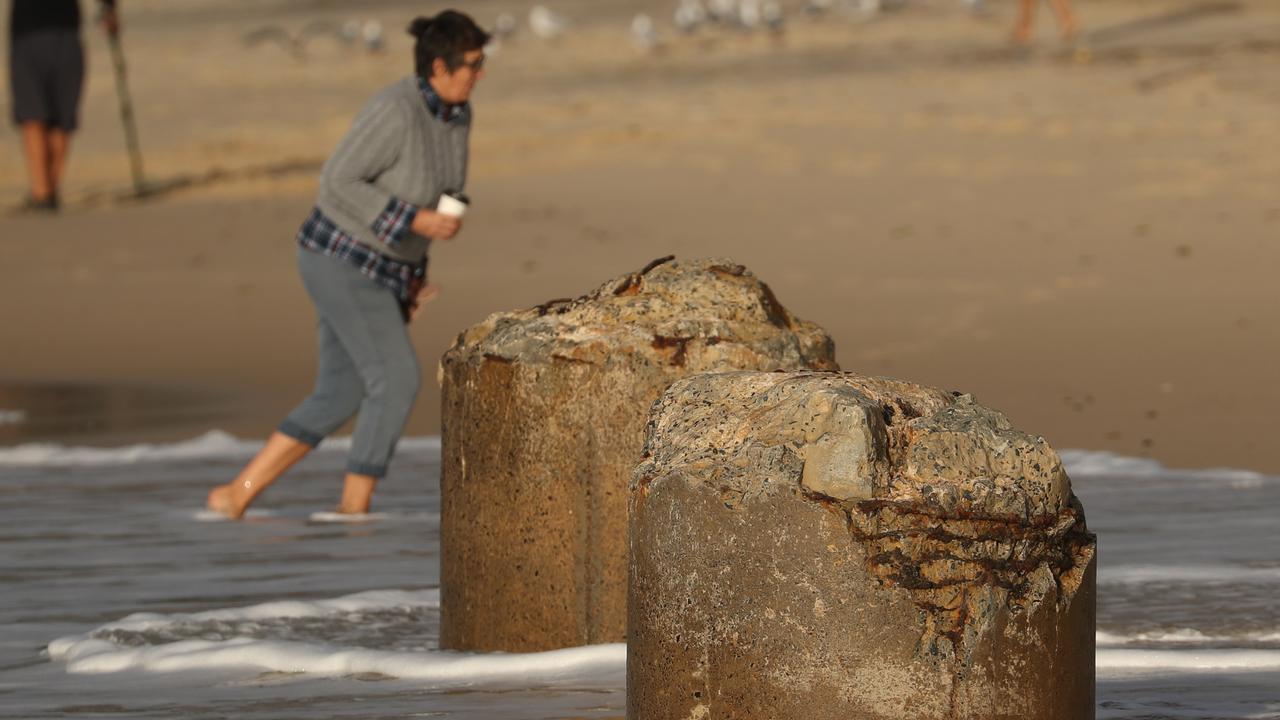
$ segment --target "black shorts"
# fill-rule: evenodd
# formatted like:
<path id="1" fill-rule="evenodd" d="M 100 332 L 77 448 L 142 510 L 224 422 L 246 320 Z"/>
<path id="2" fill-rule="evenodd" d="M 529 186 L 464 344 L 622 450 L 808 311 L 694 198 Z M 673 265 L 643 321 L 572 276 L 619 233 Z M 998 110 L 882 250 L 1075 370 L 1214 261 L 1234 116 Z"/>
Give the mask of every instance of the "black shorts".
<path id="1" fill-rule="evenodd" d="M 85 59 L 79 31 L 74 29 L 50 28 L 21 33 L 11 37 L 10 52 L 10 81 L 14 122 L 19 124 L 35 121 L 69 132 L 77 129 L 79 104 L 85 73 Z"/>

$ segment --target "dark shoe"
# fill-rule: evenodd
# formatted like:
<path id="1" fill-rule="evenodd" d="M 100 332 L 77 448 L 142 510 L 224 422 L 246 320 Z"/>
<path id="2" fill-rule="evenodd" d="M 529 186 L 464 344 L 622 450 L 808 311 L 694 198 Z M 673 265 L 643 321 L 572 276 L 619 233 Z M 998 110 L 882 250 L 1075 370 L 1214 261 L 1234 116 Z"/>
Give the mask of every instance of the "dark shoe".
<path id="1" fill-rule="evenodd" d="M 47 198 L 39 199 L 28 197 L 19 209 L 24 213 L 39 214 L 54 214 L 58 212 L 59 206 L 59 202 L 56 194 Z"/>

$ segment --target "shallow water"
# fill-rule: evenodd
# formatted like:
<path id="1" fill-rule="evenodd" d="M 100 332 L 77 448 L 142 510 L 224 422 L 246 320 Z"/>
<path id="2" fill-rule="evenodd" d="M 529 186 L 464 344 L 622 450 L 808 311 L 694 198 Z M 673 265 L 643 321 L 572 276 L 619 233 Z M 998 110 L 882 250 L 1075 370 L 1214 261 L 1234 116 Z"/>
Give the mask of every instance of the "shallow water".
<path id="1" fill-rule="evenodd" d="M 455 653 L 438 651 L 439 445 L 433 438 L 407 440 L 377 498 L 379 512 L 362 522 L 339 522 L 324 513 L 336 499 L 343 461 L 342 442 L 316 453 L 270 491 L 246 522 L 216 522 L 198 509 L 206 489 L 233 474 L 257 446 L 215 433 L 187 443 L 100 450 L 31 445 L 0 450 L 0 717 L 390 718 L 417 717 L 520 719 L 620 717 L 623 712 L 625 647 L 614 645 L 532 655 Z M 1240 471 L 1174 472 L 1151 463 L 1095 453 L 1065 453 L 1065 459 L 1100 545 L 1098 718 L 1280 718 L 1280 480 Z"/>

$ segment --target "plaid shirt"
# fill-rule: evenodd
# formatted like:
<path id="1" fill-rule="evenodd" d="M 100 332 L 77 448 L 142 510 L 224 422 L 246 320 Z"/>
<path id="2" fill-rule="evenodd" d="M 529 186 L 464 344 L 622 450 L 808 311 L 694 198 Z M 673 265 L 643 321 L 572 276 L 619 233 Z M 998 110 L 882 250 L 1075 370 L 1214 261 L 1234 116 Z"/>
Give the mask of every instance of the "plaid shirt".
<path id="1" fill-rule="evenodd" d="M 316 206 L 303 223 L 297 235 L 297 241 L 302 248 L 347 262 L 374 281 L 390 289 L 402 304 L 407 305 L 417 294 L 425 280 L 427 261 L 425 257 L 418 263 L 409 263 L 381 253 L 375 248 L 360 242 L 343 230 Z M 419 207 L 392 197 L 383 211 L 373 223 L 372 228 L 378 240 L 390 247 L 395 247 L 409 231 Z M 446 105 L 424 79 L 418 77 L 418 83 L 425 103 L 433 116 L 448 123 L 466 123 L 470 116 L 469 104 Z"/>

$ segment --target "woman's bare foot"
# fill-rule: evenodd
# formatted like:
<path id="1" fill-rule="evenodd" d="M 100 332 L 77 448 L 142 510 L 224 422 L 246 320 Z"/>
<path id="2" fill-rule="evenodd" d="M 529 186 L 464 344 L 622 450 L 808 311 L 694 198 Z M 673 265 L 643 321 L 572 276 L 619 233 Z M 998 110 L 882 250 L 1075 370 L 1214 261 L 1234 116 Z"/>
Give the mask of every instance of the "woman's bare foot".
<path id="1" fill-rule="evenodd" d="M 208 495 L 207 506 L 209 510 L 223 514 L 232 519 L 240 519 L 257 496 L 277 479 L 291 466 L 311 451 L 311 446 L 276 431 L 268 439 L 264 446 L 231 483 L 215 487 Z"/>
<path id="2" fill-rule="evenodd" d="M 231 484 L 217 486 L 209 492 L 207 503 L 207 509 L 224 515 L 231 519 L 240 519 L 243 515 L 245 508 L 236 502 L 233 493 L 234 489 Z"/>

